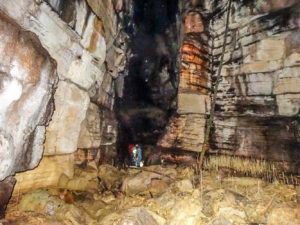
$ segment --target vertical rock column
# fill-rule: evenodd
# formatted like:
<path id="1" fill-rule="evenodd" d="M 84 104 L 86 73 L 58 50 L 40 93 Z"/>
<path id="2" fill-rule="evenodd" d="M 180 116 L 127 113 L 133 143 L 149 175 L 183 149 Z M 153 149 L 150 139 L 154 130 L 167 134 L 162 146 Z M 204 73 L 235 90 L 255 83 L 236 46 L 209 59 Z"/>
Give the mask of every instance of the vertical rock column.
<path id="1" fill-rule="evenodd" d="M 207 72 L 208 63 L 205 42 L 207 43 L 205 36 L 202 18 L 199 12 L 188 12 L 184 19 L 184 36 L 183 43 L 181 47 L 181 63 L 179 87 L 178 98 L 178 103 L 177 114 L 171 118 L 169 125 L 167 127 L 165 135 L 159 140 L 158 144 L 165 148 L 175 148 L 190 151 L 200 151 L 203 143 L 204 137 L 206 117 L 205 116 L 210 107 L 210 99 L 209 95 L 210 85 Z"/>

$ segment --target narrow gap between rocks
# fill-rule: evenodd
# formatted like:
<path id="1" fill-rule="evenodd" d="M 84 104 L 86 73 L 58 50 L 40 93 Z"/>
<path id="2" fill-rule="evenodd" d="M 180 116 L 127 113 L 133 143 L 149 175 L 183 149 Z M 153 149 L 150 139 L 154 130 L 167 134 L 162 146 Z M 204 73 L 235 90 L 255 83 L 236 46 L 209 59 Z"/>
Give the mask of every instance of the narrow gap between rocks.
<path id="1" fill-rule="evenodd" d="M 300 79 L 300 0 L 233 0 L 229 10 L 229 0 L 0 0 L 0 225 L 97 225 L 243 225 L 300 225 Z M 204 139 L 220 62 L 223 63 L 219 79 L 214 119 L 205 146 Z M 203 171 L 195 172 L 196 157 L 202 149 L 206 150 Z M 222 58 L 227 12 L 229 16 L 228 31 L 224 47 L 224 61 Z"/>

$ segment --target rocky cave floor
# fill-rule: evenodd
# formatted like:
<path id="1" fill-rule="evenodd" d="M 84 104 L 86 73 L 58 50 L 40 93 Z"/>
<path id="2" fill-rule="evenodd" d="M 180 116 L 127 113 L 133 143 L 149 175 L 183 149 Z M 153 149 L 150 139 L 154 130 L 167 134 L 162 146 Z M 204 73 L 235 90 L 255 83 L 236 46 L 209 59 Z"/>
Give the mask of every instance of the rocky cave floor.
<path id="1" fill-rule="evenodd" d="M 253 225 L 265 224 L 270 225 L 293 225 L 300 224 L 300 187 L 281 184 L 277 182 L 269 183 L 257 178 L 224 176 L 219 172 L 212 172 L 204 171 L 201 177 L 195 175 L 192 167 L 169 165 L 154 165 L 138 169 L 130 168 L 126 170 L 120 170 L 109 165 L 102 165 L 98 167 L 91 163 L 84 168 L 76 167 L 73 179 L 69 180 L 61 178 L 59 186 L 68 188 L 68 190 L 61 188 L 38 189 L 22 194 L 15 191 L 8 207 L 5 220 L 1 221 L 3 225 L 14 224 L 33 224 L 54 225 L 62 224 L 66 225 L 97 224 L 107 225 L 112 224 L 125 225 L 161 225 L 165 224 L 182 225 L 199 225 L 203 224 L 220 225 L 240 225 L 244 224 Z"/>

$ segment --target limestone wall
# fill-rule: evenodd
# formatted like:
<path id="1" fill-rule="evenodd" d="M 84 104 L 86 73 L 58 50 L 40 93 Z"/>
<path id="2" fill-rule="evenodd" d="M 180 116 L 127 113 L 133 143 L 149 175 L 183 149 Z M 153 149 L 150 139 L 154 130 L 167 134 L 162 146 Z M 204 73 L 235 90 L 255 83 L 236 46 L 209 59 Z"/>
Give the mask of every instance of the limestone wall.
<path id="1" fill-rule="evenodd" d="M 0 46 L 1 50 L 0 57 L 0 100 L 1 104 L 0 109 L 0 181 L 17 171 L 21 171 L 26 169 L 30 169 L 36 166 L 42 156 L 45 128 L 53 111 L 53 95 L 57 80 L 56 65 L 54 61 L 43 47 L 36 36 L 31 33 L 23 31 L 22 28 L 2 14 L 0 16 L 0 33 L 1 41 Z"/>
<path id="2" fill-rule="evenodd" d="M 0 184 L 3 179 L 18 172 L 36 168 L 44 154 L 44 159 L 39 167 L 32 171 L 17 176 L 17 185 L 26 189 L 31 185 L 48 186 L 55 185 L 64 170 L 69 171 L 67 176 L 72 176 L 73 160 L 72 154 L 79 148 L 90 149 L 99 149 L 103 146 L 115 152 L 116 132 L 117 123 L 112 112 L 114 101 L 114 81 L 118 75 L 118 69 L 124 60 L 114 61 L 114 55 L 123 53 L 118 49 L 116 14 L 111 0 L 106 2 L 105 15 L 98 11 L 96 1 L 69 1 L 51 0 L 43 1 L 21 0 L 2 0 L 0 4 L 0 34 L 1 38 L 0 69 Z M 60 169 L 56 166 L 65 158 L 69 160 L 66 168 Z M 53 159 L 61 159 L 49 164 L 54 166 L 46 166 Z M 35 178 L 40 182 L 32 182 Z"/>
<path id="3" fill-rule="evenodd" d="M 300 103 L 300 66 L 299 62 L 300 56 L 299 48 L 300 44 L 300 26 L 299 1 L 277 1 L 256 1 L 246 4 L 237 1 L 233 1 L 230 19 L 230 28 L 225 53 L 225 60 L 221 75 L 222 79 L 218 93 L 216 109 L 217 117 L 215 121 L 215 128 L 211 140 L 211 149 L 222 153 L 270 159 L 278 161 L 282 160 L 299 163 L 300 157 L 299 153 L 300 141 L 299 113 Z M 212 35 L 211 44 L 212 66 L 212 77 L 215 73 L 220 56 L 225 24 L 225 12 L 220 12 L 215 15 L 210 23 L 210 31 Z M 213 11 L 219 8 L 224 9 L 226 1 L 222 1 L 213 7 Z"/>
<path id="4" fill-rule="evenodd" d="M 299 62 L 300 56 L 299 48 L 300 44 L 300 8 L 299 1 L 293 0 L 279 1 L 275 0 L 269 1 L 258 0 L 254 1 L 232 1 L 232 5 L 229 23 L 229 32 L 227 37 L 224 61 L 215 112 L 216 116 L 210 138 L 210 152 L 251 157 L 280 161 L 288 161 L 292 170 L 298 171 L 300 157 L 299 153 L 300 141 L 299 113 L 300 103 L 300 66 Z M 204 20 L 204 26 L 209 39 L 204 40 L 199 37 L 200 45 L 207 46 L 207 52 L 202 58 L 207 57 L 207 68 L 208 74 L 207 78 L 202 74 L 193 77 L 181 72 L 181 78 L 188 76 L 190 87 L 199 87 L 198 93 L 211 93 L 204 84 L 206 80 L 214 82 L 222 50 L 228 0 L 224 1 L 193 1 L 196 5 L 189 4 L 189 10 L 194 13 L 198 11 Z M 201 150 L 201 139 L 203 139 L 203 127 L 205 122 L 183 118 L 194 118 L 199 104 L 204 108 L 206 104 L 199 97 L 190 102 L 185 98 L 183 102 L 190 111 L 188 115 L 182 116 L 181 92 L 179 89 L 179 102 L 177 114 L 170 123 L 165 134 L 159 143 L 163 147 L 195 151 Z M 186 66 L 183 50 L 182 65 L 183 70 Z M 180 86 L 186 85 L 186 79 L 180 79 Z M 202 115 L 207 114 L 207 110 L 202 110 Z M 166 142 L 172 137 L 174 142 Z M 200 31 L 194 31 L 194 36 Z M 181 49 L 185 48 L 184 41 Z M 189 18 L 187 13 L 184 18 Z M 192 27 L 197 30 L 197 25 Z M 192 144 L 197 142 L 198 146 Z M 183 144 L 183 140 L 188 140 Z"/>

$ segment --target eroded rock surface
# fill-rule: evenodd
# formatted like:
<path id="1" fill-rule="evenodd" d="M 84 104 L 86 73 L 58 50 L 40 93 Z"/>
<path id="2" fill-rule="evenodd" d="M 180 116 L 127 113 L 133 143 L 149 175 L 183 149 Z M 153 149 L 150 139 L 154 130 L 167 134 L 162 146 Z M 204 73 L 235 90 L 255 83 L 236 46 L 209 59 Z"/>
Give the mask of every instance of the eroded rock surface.
<path id="1" fill-rule="evenodd" d="M 229 16 L 229 29 L 226 41 L 221 79 L 216 100 L 215 116 L 209 142 L 212 154 L 218 152 L 224 154 L 261 158 L 279 161 L 286 161 L 292 164 L 299 165 L 300 154 L 298 150 L 300 145 L 299 138 L 299 96 L 300 86 L 299 75 L 300 71 L 299 62 L 299 12 L 300 6 L 298 1 L 268 1 L 261 0 L 250 2 L 233 2 L 231 6 L 231 12 Z M 183 5 L 193 12 L 184 14 L 185 38 L 181 47 L 182 56 L 178 98 L 179 103 L 177 113 L 169 122 L 164 135 L 158 143 L 161 147 L 193 151 L 200 151 L 204 135 L 205 117 L 208 113 L 213 85 L 215 81 L 221 58 L 227 10 L 220 10 L 227 8 L 228 1 L 204 1 L 201 7 L 195 0 Z M 293 171 L 299 173 L 298 166 L 294 166 Z M 201 24 L 201 19 L 209 20 Z M 209 34 L 205 39 L 205 34 Z M 194 39 L 200 34 L 199 38 Z M 200 43 L 195 44 L 196 40 Z"/>
<path id="2" fill-rule="evenodd" d="M 5 214 L 6 207 L 10 199 L 16 180 L 12 177 L 8 177 L 0 183 L 0 218 L 3 218 Z"/>
<path id="3" fill-rule="evenodd" d="M 43 221 L 43 224 L 82 225 L 102 224 L 107 225 L 145 224 L 162 225 L 219 225 L 264 224 L 269 225 L 284 224 L 299 225 L 299 201 L 300 191 L 299 187 L 281 184 L 277 182 L 269 183 L 257 178 L 237 177 L 225 177 L 221 179 L 217 178 L 219 172 L 213 172 L 203 171 L 201 178 L 194 174 L 194 170 L 188 167 L 162 166 L 154 166 L 137 169 L 119 170 L 109 165 L 102 165 L 98 167 L 75 168 L 75 173 L 73 178 L 69 180 L 73 185 L 62 187 L 50 187 L 46 190 L 40 189 L 21 194 L 16 192 L 9 206 L 6 219 L 0 222 L 18 223 L 22 219 L 30 224 L 34 224 L 38 221 Z M 99 179 L 99 189 L 86 185 L 98 175 Z M 164 189 L 159 185 L 151 185 L 151 182 L 165 181 L 171 178 L 171 182 L 165 182 Z M 123 185 L 139 191 L 132 192 L 122 191 Z M 106 186 L 101 184 L 105 180 Z"/>
<path id="4" fill-rule="evenodd" d="M 206 115 L 210 109 L 210 99 L 209 95 L 210 89 L 210 80 L 208 75 L 209 61 L 208 62 L 207 39 L 202 16 L 199 12 L 190 12 L 185 15 L 183 27 L 184 31 L 183 38 L 183 42 L 180 50 L 181 54 L 181 67 L 179 80 L 179 84 L 177 113 L 171 118 L 164 134 L 159 140 L 158 145 L 167 148 L 173 147 L 190 151 L 199 151 L 203 143 L 204 139 Z"/>
<path id="5" fill-rule="evenodd" d="M 1 50 L 0 59 L 0 100 L 1 104 L 0 111 L 0 181 L 16 172 L 34 168 L 38 163 L 42 156 L 45 133 L 45 127 L 48 123 L 53 111 L 53 96 L 57 78 L 55 70 L 56 65 L 50 56 L 33 33 L 25 32 L 21 27 L 10 20 L 2 14 L 0 14 L 0 33 L 1 41 L 0 46 Z"/>
<path id="6" fill-rule="evenodd" d="M 72 179 L 73 167 L 67 163 L 63 166 L 58 165 L 63 161 L 57 160 L 56 155 L 63 155 L 67 161 L 77 149 L 78 145 L 86 149 L 94 148 L 98 150 L 103 146 L 110 154 L 110 162 L 115 156 L 116 129 L 117 123 L 112 112 L 114 101 L 114 81 L 118 76 L 118 71 L 113 74 L 109 73 L 106 64 L 117 66 L 110 57 L 105 65 L 107 46 L 107 42 L 113 50 L 117 42 L 114 38 L 117 31 L 115 8 L 105 9 L 105 17 L 97 16 L 86 1 L 59 1 L 54 0 L 42 1 L 21 0 L 17 1 L 0 1 L 1 60 L 0 67 L 0 99 L 1 103 L 0 114 L 0 181 L 6 177 L 19 171 L 24 171 L 36 167 L 41 159 L 44 150 L 44 155 L 51 156 L 45 158 L 37 169 L 17 176 L 20 190 L 26 190 L 30 185 L 42 187 L 56 186 L 65 167 L 67 179 Z M 101 106 L 101 115 L 97 116 L 94 129 L 87 129 L 87 124 L 80 126 L 83 121 L 91 120 L 91 113 L 86 114 L 91 101 L 95 103 L 94 112 Z M 102 125 L 102 130 L 91 138 L 91 134 Z M 111 25 L 110 31 L 106 30 L 107 24 Z"/>
<path id="7" fill-rule="evenodd" d="M 258 1 L 259 5 L 234 3 L 232 7 L 239 7 L 239 13 L 231 11 L 229 30 L 224 58 L 225 62 L 221 73 L 222 79 L 219 89 L 216 110 L 217 116 L 214 123 L 215 127 L 211 139 L 211 149 L 225 153 L 281 161 L 299 164 L 300 155 L 298 150 L 300 145 L 298 136 L 299 130 L 299 98 L 299 89 L 294 87 L 299 85 L 299 79 L 300 67 L 295 58 L 299 51 L 299 41 L 296 37 L 300 26 L 293 22 L 299 20 L 299 16 L 296 12 L 300 7 L 299 2 L 292 1 L 267 3 L 267 1 Z M 219 19 L 211 25 L 212 38 L 213 72 L 217 69 L 220 55 L 224 28 L 225 14 L 221 14 Z M 266 14 L 261 14 L 259 8 L 263 5 L 268 7 L 263 7 Z M 300 173 L 297 169 L 293 172 Z M 226 3 L 223 1 L 220 5 Z"/>

